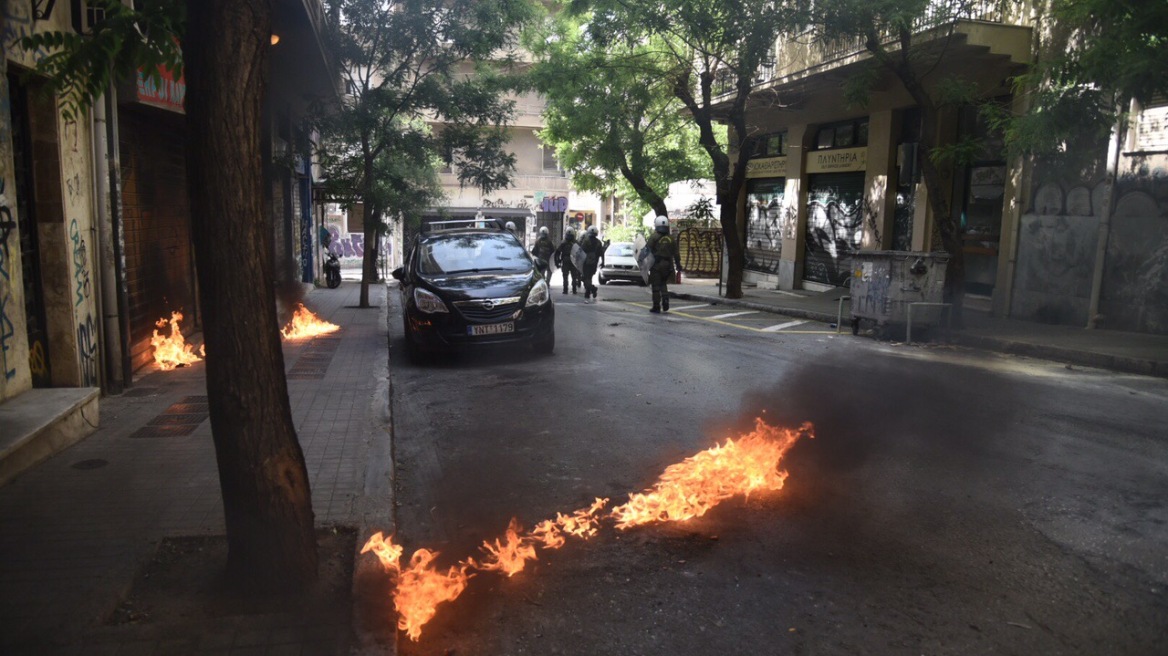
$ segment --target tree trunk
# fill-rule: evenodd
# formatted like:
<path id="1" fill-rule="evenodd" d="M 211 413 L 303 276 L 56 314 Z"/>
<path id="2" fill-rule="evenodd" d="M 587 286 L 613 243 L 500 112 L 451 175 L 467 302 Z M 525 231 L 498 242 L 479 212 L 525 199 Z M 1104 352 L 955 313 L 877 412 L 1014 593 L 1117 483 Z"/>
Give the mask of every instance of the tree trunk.
<path id="1" fill-rule="evenodd" d="M 272 13 L 271 0 L 188 0 L 188 30 L 184 42 L 187 123 L 189 132 L 188 171 L 191 213 L 197 218 L 193 233 L 206 347 L 206 372 L 210 417 L 222 491 L 229 551 L 227 569 L 229 581 L 271 589 L 298 588 L 316 579 L 317 554 L 309 483 L 304 458 L 293 427 L 275 306 L 271 233 L 267 224 L 260 141 L 268 71 Z"/>
<path id="2" fill-rule="evenodd" d="M 374 203 L 374 157 L 371 150 L 369 133 L 362 133 L 363 168 L 363 185 L 362 189 L 363 207 L 362 225 L 364 238 L 364 247 L 362 255 L 362 272 L 358 308 L 369 308 L 369 287 L 375 276 L 376 230 L 373 226 L 379 218 L 379 213 Z"/>
<path id="3" fill-rule="evenodd" d="M 716 186 L 718 199 L 720 206 L 719 216 L 728 259 L 727 265 L 725 294 L 727 298 L 736 299 L 743 297 L 742 287 L 745 258 L 743 244 L 739 234 L 738 221 L 738 194 L 732 191 L 735 187 L 728 182 L 719 181 Z"/>

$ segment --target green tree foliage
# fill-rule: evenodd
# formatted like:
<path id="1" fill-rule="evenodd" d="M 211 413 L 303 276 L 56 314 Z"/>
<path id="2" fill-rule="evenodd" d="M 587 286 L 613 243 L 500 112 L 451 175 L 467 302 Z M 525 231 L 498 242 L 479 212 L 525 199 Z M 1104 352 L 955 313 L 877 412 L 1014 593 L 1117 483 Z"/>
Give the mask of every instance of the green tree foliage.
<path id="1" fill-rule="evenodd" d="M 555 149 L 560 164 L 570 173 L 576 190 L 611 193 L 633 200 L 634 213 L 642 205 L 660 215 L 668 215 L 664 200 L 670 183 L 681 180 L 711 177 L 711 164 L 698 144 L 698 128 L 683 116 L 681 102 L 663 85 L 645 83 L 664 64 L 651 46 L 641 43 L 596 42 L 586 28 L 591 15 L 573 16 L 559 13 L 529 35 L 529 48 L 538 59 L 529 76 L 534 87 L 546 98 L 545 127 L 540 133 L 541 141 Z"/>
<path id="2" fill-rule="evenodd" d="M 24 37 L 20 42 L 21 48 L 49 53 L 37 64 L 37 71 L 48 78 L 53 92 L 58 96 L 64 117 L 74 120 L 87 113 L 94 99 L 100 96 L 111 82 L 135 73 L 139 68 L 156 82 L 161 80 L 159 66 L 180 74 L 182 69 L 182 55 L 177 36 L 185 33 L 186 7 L 183 0 L 159 0 L 134 8 L 123 4 L 121 0 L 91 0 L 87 5 L 104 15 L 91 34 L 83 35 L 72 32 L 47 31 Z"/>
<path id="3" fill-rule="evenodd" d="M 508 138 L 505 126 L 512 116 L 513 105 L 502 93 L 512 85 L 506 74 L 512 64 L 519 28 L 534 17 L 535 10 L 528 0 L 452 0 L 441 4 L 425 0 L 330 0 L 327 8 L 338 20 L 331 38 L 348 92 L 339 110 L 326 112 L 318 123 L 322 133 L 320 158 L 331 195 L 364 202 L 366 248 L 360 305 L 368 307 L 368 285 L 375 277 L 376 237 L 388 228 L 387 218 L 414 217 L 441 196 L 434 165 L 443 161 L 456 166 L 461 183 L 487 192 L 508 186 L 514 169 L 514 156 L 506 150 Z"/>
<path id="4" fill-rule="evenodd" d="M 1131 0 L 1052 0 L 1050 17 L 1051 37 L 1035 67 L 1016 79 L 1016 92 L 1029 95 L 1031 110 L 1020 117 L 997 111 L 994 116 L 1005 131 L 1008 143 L 1017 151 L 1047 158 L 1064 159 L 1080 154 L 1097 157 L 1096 149 L 1083 146 L 1095 145 L 1112 130 L 1132 99 L 1144 105 L 1156 97 L 1168 97 L 1168 3 Z"/>
<path id="5" fill-rule="evenodd" d="M 775 63 L 775 37 L 798 30 L 805 20 L 806 2 L 795 0 L 740 1 L 712 0 L 661 0 L 652 3 L 635 0 L 566 0 L 569 14 L 588 18 L 583 27 L 592 43 L 617 52 L 642 52 L 646 54 L 638 63 L 642 84 L 666 92 L 682 104 L 684 118 L 698 129 L 698 143 L 709 159 L 721 211 L 720 216 L 729 262 L 726 291 L 731 299 L 742 296 L 742 273 L 745 262 L 743 236 L 738 226 L 738 200 L 746 184 L 746 157 L 737 157 L 735 153 L 752 152 L 758 135 L 746 123 L 747 101 L 766 70 Z M 723 139 L 726 125 L 731 129 Z"/>

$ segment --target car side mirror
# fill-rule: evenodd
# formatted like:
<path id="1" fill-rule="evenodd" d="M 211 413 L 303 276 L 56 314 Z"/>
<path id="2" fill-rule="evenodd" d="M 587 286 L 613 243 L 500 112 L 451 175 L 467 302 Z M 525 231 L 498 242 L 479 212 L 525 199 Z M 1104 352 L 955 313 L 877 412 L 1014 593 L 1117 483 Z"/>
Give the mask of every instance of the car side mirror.
<path id="1" fill-rule="evenodd" d="M 404 273 L 403 268 L 400 267 L 395 269 L 391 273 L 392 277 L 400 282 L 404 280 Z"/>

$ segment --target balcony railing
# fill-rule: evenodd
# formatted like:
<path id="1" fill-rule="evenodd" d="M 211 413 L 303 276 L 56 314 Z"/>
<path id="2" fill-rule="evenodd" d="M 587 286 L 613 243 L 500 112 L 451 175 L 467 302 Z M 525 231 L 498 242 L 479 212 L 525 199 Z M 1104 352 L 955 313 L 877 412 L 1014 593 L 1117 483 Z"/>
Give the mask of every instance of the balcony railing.
<path id="1" fill-rule="evenodd" d="M 866 51 L 866 38 L 861 36 L 828 40 L 824 39 L 817 29 L 813 28 L 798 36 L 780 41 L 775 49 L 782 64 L 777 66 L 774 60 L 764 62 L 755 76 L 754 85 L 764 84 L 776 78 L 818 66 Z M 1000 0 L 966 0 L 960 3 L 949 0 L 935 0 L 925 11 L 912 22 L 912 33 L 917 34 L 962 20 L 998 23 L 1007 23 L 1009 18 L 1005 3 Z M 728 68 L 721 68 L 715 73 L 714 93 L 720 96 L 734 91 L 735 77 Z M 893 44 L 899 37 L 890 29 L 881 34 L 882 43 Z"/>
<path id="2" fill-rule="evenodd" d="M 1002 23 L 1006 20 L 1005 4 L 999 0 L 968 0 L 957 3 L 942 0 L 931 3 L 924 13 L 913 20 L 912 33 L 917 34 L 962 20 Z M 855 37 L 822 42 L 816 50 L 824 63 L 866 50 L 866 37 Z M 883 44 L 895 43 L 900 37 L 889 28 L 880 35 Z"/>

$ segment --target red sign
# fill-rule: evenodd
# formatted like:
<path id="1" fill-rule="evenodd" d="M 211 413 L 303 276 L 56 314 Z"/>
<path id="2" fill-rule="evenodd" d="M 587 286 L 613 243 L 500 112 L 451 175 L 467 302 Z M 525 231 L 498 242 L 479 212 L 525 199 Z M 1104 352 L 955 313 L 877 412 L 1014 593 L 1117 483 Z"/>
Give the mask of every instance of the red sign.
<path id="1" fill-rule="evenodd" d="M 184 103 L 186 92 L 185 76 L 176 80 L 172 71 L 159 65 L 157 70 L 159 75 L 157 79 L 153 79 L 140 69 L 137 73 L 136 100 L 143 104 L 162 109 L 185 114 Z"/>

